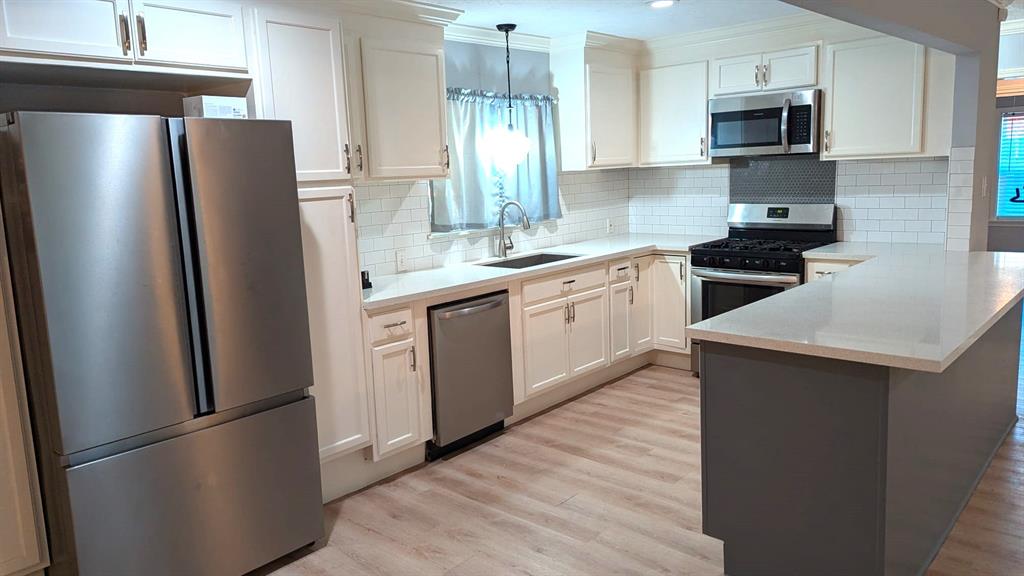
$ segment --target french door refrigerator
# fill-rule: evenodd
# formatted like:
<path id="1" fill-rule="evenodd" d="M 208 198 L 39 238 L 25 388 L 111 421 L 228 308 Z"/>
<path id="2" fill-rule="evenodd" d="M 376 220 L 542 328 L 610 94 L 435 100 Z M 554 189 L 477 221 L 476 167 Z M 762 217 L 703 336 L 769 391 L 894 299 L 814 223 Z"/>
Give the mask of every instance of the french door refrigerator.
<path id="1" fill-rule="evenodd" d="M 39 460 L 54 574 L 238 575 L 322 538 L 323 524 L 314 401 L 307 391 L 313 382 L 291 130 L 288 122 L 87 114 L 18 112 L 0 116 L 0 169 L 6 266 L 1 271 L 6 300 L 13 302 Z"/>

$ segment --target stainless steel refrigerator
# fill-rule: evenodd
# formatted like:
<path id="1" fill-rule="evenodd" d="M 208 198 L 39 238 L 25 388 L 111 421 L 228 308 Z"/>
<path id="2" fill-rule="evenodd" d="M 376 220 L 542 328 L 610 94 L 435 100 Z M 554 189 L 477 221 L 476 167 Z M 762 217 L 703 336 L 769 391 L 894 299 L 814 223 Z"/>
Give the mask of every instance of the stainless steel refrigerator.
<path id="1" fill-rule="evenodd" d="M 0 271 L 13 302 L 37 448 L 54 574 L 238 575 L 322 538 L 323 525 L 314 400 L 307 391 L 313 382 L 291 130 L 288 122 L 117 115 L 17 112 L 0 116 L 0 184 L 4 243 L 10 266 Z"/>

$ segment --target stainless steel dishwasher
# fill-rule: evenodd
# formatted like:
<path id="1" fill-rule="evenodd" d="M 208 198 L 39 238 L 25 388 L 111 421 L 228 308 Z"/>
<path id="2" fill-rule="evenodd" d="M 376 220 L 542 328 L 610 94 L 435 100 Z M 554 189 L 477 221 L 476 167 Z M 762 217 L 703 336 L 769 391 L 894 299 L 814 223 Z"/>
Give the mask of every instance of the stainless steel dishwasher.
<path id="1" fill-rule="evenodd" d="M 459 449 L 502 429 L 506 418 L 512 416 L 513 400 L 510 324 L 508 292 L 499 292 L 429 308 L 430 365 L 433 400 L 434 437 L 427 447 L 427 459 L 432 460 Z"/>

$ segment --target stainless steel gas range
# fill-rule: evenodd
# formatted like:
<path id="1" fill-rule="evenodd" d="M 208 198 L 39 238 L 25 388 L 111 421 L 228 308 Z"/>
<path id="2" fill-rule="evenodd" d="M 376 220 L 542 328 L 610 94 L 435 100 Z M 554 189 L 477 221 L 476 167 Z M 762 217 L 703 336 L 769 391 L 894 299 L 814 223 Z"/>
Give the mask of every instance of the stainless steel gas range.
<path id="1" fill-rule="evenodd" d="M 730 204 L 728 214 L 729 237 L 697 245 L 691 248 L 691 322 L 699 322 L 797 286 L 801 283 L 803 275 L 803 252 L 836 241 L 835 208 L 834 204 Z M 699 369 L 699 343 L 694 343 L 692 351 L 695 371 Z"/>

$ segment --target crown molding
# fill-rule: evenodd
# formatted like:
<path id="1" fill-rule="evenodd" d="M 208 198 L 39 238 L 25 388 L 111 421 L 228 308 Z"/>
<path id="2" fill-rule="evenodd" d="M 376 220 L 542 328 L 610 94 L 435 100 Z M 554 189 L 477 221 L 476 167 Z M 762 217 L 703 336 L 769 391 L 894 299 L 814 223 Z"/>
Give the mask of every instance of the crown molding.
<path id="1" fill-rule="evenodd" d="M 343 11 L 365 15 L 383 17 L 421 23 L 425 23 L 445 27 L 451 24 L 461 15 L 463 11 L 437 5 L 411 0 L 375 0 L 371 2 L 364 0 L 339 0 L 338 5 Z"/>
<path id="2" fill-rule="evenodd" d="M 585 48 L 597 48 L 631 54 L 641 51 L 644 46 L 644 42 L 640 40 L 593 32 L 586 32 L 562 37 L 550 39 L 551 51 Z"/>
<path id="3" fill-rule="evenodd" d="M 445 40 L 501 47 L 505 47 L 505 34 L 497 30 L 457 24 L 450 24 L 445 28 L 444 33 Z M 515 32 L 509 35 L 509 46 L 514 49 L 541 52 L 549 52 L 551 45 L 551 40 L 546 37 Z"/>
<path id="4" fill-rule="evenodd" d="M 820 28 L 823 23 L 833 23 L 837 21 L 827 17 L 813 13 L 807 13 L 781 17 L 673 35 L 664 36 L 648 40 L 644 44 L 648 50 L 657 50 L 685 46 L 726 41 L 739 36 L 780 32 L 809 28 Z"/>
<path id="5" fill-rule="evenodd" d="M 1019 19 L 1017 20 L 1008 20 L 1001 23 L 1000 30 L 1000 36 L 1021 34 L 1024 33 L 1024 19 Z"/>

